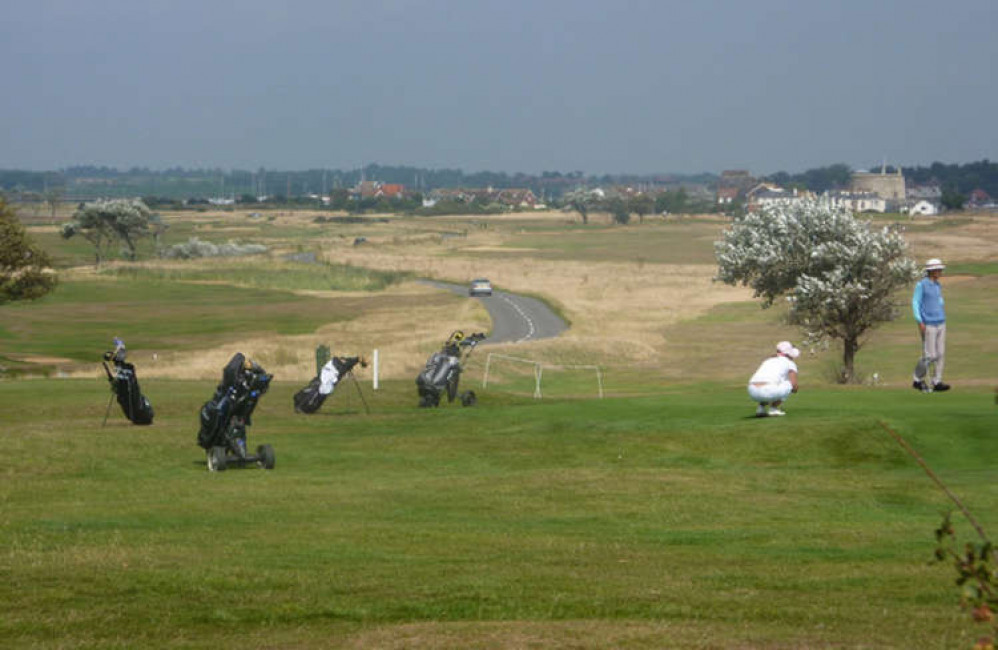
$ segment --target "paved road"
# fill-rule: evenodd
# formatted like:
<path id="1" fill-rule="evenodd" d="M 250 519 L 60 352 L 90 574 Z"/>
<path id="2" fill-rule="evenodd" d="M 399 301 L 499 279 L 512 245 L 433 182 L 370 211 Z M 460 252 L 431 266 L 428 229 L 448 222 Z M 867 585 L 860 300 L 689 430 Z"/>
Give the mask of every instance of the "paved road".
<path id="1" fill-rule="evenodd" d="M 554 337 L 567 329 L 567 324 L 543 302 L 535 298 L 494 290 L 492 297 L 476 297 L 488 311 L 492 321 L 492 332 L 486 342 L 496 343 L 521 342 Z M 428 284 L 467 296 L 468 286 L 434 281 L 424 281 Z"/>

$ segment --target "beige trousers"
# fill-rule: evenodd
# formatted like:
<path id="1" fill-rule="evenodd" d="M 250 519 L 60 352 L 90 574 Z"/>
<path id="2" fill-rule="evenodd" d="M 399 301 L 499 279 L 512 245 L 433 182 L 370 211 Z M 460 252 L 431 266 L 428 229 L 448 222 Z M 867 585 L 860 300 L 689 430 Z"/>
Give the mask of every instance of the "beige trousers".
<path id="1" fill-rule="evenodd" d="M 926 325 L 922 338 L 923 347 L 922 357 L 916 365 L 913 377 L 917 381 L 921 381 L 929 374 L 930 367 L 934 365 L 934 372 L 931 384 L 942 383 L 945 355 L 945 345 L 946 327 L 944 323 L 939 325 Z"/>

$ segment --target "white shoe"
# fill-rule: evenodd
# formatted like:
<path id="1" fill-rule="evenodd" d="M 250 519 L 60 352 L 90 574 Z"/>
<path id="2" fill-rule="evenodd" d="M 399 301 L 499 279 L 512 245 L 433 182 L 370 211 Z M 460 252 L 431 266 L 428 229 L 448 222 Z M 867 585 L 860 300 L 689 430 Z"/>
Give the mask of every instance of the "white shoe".
<path id="1" fill-rule="evenodd" d="M 784 416 L 785 414 L 786 413 L 776 408 L 771 408 L 768 412 L 768 416 Z"/>
<path id="2" fill-rule="evenodd" d="M 756 413 L 756 417 L 765 417 L 767 416 L 767 412 L 765 407 L 764 406 L 760 404 L 757 408 Z"/>

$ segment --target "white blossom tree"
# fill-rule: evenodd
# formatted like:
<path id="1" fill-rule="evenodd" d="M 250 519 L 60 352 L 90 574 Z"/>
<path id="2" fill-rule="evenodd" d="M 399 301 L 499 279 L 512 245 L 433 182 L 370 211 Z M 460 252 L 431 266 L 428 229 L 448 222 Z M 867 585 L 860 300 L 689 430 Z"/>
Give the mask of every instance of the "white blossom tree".
<path id="1" fill-rule="evenodd" d="M 790 321 L 804 328 L 808 345 L 835 338 L 843 342 L 841 382 L 855 381 L 854 360 L 864 334 L 882 322 L 893 320 L 898 312 L 896 292 L 918 278 L 917 265 L 908 256 L 907 244 L 896 226 L 874 229 L 870 223 L 858 220 L 845 208 L 832 206 L 825 201 L 811 200 L 770 207 L 738 217 L 714 246 L 719 269 L 716 279 L 732 285 L 740 284 L 751 287 L 767 309 L 779 296 L 786 296 L 790 307 Z"/>
<path id="2" fill-rule="evenodd" d="M 134 260 L 136 255 L 136 239 L 149 233 L 151 213 L 149 209 L 141 200 L 115 199 L 90 202 L 77 209 L 71 222 L 64 224 L 61 235 L 67 239 L 79 234 L 95 245 L 96 264 L 99 265 L 108 252 L 110 245 L 116 240 L 120 240 L 124 246 L 124 254 L 129 259 Z"/>
<path id="3" fill-rule="evenodd" d="M 581 188 L 565 193 L 562 200 L 564 205 L 574 211 L 578 212 L 584 225 L 588 223 L 588 217 L 591 212 L 598 208 L 601 202 L 600 195 L 593 191 Z"/>

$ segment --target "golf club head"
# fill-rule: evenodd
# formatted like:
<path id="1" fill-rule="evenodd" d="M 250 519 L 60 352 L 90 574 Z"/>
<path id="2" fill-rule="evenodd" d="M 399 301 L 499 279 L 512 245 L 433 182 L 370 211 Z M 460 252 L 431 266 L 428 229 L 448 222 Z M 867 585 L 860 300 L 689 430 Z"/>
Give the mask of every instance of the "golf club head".
<path id="1" fill-rule="evenodd" d="M 923 357 L 917 362 L 915 369 L 915 375 L 918 377 L 923 377 L 927 374 L 929 362 L 927 358 Z"/>

